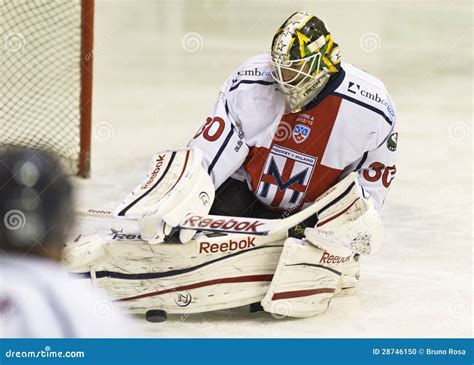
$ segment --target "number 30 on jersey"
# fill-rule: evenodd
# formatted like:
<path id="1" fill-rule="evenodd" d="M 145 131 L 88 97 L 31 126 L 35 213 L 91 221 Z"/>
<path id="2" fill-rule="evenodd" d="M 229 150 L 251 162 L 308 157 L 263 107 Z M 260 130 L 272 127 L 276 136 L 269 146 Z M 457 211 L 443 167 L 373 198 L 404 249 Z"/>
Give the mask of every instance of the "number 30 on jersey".
<path id="1" fill-rule="evenodd" d="M 225 128 L 225 123 L 223 119 L 219 117 L 213 117 L 215 118 L 208 117 L 205 124 L 201 128 L 194 137 L 194 139 L 198 138 L 202 134 L 205 139 L 211 142 L 217 141 L 222 134 Z"/>

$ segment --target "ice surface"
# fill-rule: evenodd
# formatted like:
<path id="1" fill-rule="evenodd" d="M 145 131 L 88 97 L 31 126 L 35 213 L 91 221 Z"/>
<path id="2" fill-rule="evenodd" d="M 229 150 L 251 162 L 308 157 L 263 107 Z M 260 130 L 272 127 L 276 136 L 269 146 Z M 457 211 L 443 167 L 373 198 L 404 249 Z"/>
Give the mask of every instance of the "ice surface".
<path id="1" fill-rule="evenodd" d="M 325 20 L 335 40 L 340 44 L 344 61 L 353 63 L 379 77 L 386 85 L 396 105 L 400 131 L 397 169 L 398 174 L 383 210 L 387 241 L 379 254 L 362 259 L 361 292 L 353 297 L 334 299 L 327 313 L 314 318 L 299 320 L 278 320 L 265 313 L 251 314 L 241 309 L 185 316 L 169 316 L 167 323 L 153 324 L 142 322 L 147 335 L 162 337 L 470 337 L 472 333 L 472 83 L 472 11 L 470 2 L 398 2 L 230 1 L 134 1 L 96 0 L 93 121 L 92 180 L 76 182 L 80 188 L 79 205 L 112 208 L 141 180 L 154 153 L 160 149 L 184 145 L 204 121 L 216 98 L 219 89 L 232 70 L 253 54 L 267 52 L 274 32 L 286 17 L 296 10 L 307 9 Z M 191 32 L 197 33 L 198 44 L 195 52 L 187 51 L 183 44 Z"/>

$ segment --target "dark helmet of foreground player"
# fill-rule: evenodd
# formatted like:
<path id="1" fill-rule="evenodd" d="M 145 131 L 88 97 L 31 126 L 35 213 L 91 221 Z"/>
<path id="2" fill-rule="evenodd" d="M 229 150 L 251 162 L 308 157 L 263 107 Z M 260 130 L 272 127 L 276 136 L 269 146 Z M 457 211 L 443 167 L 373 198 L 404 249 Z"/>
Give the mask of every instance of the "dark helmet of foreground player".
<path id="1" fill-rule="evenodd" d="M 19 148 L 0 151 L 0 249 L 8 251 L 13 250 L 27 251 L 36 246 L 47 252 L 49 248 L 62 249 L 67 233 L 72 223 L 72 185 L 56 158 L 49 153 L 35 150 Z"/>
<path id="2" fill-rule="evenodd" d="M 271 50 L 272 65 L 274 69 L 273 76 L 277 82 L 280 90 L 285 94 L 291 112 L 296 112 L 300 110 L 316 96 L 323 89 L 331 75 L 337 73 L 340 68 L 340 51 L 338 45 L 334 42 L 323 21 L 308 13 L 299 11 L 289 17 L 277 31 L 273 39 Z"/>

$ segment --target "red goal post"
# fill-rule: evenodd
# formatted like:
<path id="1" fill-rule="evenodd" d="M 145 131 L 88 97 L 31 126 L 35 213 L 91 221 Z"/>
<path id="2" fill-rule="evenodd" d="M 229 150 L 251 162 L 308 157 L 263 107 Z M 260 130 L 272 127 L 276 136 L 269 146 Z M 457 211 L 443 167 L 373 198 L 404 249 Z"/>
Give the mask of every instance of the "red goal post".
<path id="1" fill-rule="evenodd" d="M 80 148 L 79 169 L 77 174 L 83 177 L 88 177 L 90 173 L 91 142 L 92 106 L 92 92 L 93 46 L 94 0 L 81 0 L 82 4 L 81 13 L 82 24 L 81 25 L 82 30 L 81 45 L 81 84 L 82 84 L 80 97 L 81 113 Z"/>

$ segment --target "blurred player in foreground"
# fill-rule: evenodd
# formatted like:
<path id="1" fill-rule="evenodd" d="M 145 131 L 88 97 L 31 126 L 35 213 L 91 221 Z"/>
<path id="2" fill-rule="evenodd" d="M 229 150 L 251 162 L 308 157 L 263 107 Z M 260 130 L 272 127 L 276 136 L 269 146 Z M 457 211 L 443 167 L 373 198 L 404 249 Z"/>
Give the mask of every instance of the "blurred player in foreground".
<path id="1" fill-rule="evenodd" d="M 48 153 L 24 149 L 15 149 L 0 152 L 0 326 L 0 337 L 126 337 L 138 335 L 130 318 L 124 317 L 112 303 L 104 297 L 92 293 L 92 288 L 84 286 L 67 274 L 60 265 L 65 239 L 73 224 L 71 210 L 73 202 L 73 189 L 70 181 L 63 173 L 56 159 Z"/>

